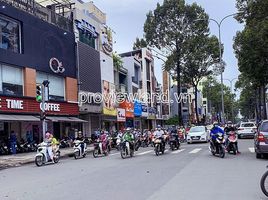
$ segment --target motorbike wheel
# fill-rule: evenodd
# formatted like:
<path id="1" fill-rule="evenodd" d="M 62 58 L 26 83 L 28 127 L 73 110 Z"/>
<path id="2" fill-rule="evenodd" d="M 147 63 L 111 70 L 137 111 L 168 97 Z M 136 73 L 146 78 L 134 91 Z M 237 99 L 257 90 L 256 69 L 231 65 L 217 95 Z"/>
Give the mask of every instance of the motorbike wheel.
<path id="1" fill-rule="evenodd" d="M 54 158 L 54 162 L 57 163 L 59 162 L 60 156 L 60 152 L 56 152 L 56 156 Z"/>
<path id="2" fill-rule="evenodd" d="M 233 144 L 232 148 L 233 150 L 233 154 L 236 155 L 237 154 L 237 150 L 235 145 Z"/>
<path id="3" fill-rule="evenodd" d="M 225 156 L 225 151 L 222 145 L 220 145 L 219 148 L 219 154 L 220 158 L 224 158 Z"/>
<path id="4" fill-rule="evenodd" d="M 174 151 L 175 149 L 173 142 L 170 146 L 171 146 L 171 150 Z"/>
<path id="5" fill-rule="evenodd" d="M 130 157 L 133 157 L 134 155 L 134 151 L 132 150 L 130 150 Z"/>
<path id="6" fill-rule="evenodd" d="M 268 171 L 266 171 L 263 175 L 260 182 L 261 189 L 264 194 L 268 197 L 268 181 L 267 183 L 268 179 L 267 181 L 268 173 Z M 266 186 L 265 184 L 266 182 Z"/>
<path id="7" fill-rule="evenodd" d="M 93 157 L 96 158 L 98 157 L 98 149 L 94 149 L 93 152 Z"/>
<path id="8" fill-rule="evenodd" d="M 79 152 L 77 151 L 75 152 L 74 153 L 74 158 L 77 159 L 79 158 Z"/>
<path id="9" fill-rule="evenodd" d="M 155 147 L 155 152 L 156 156 L 159 156 L 160 149 L 160 145 L 158 144 L 156 144 Z"/>
<path id="10" fill-rule="evenodd" d="M 127 153 L 126 148 L 122 148 L 121 151 L 121 155 L 122 159 L 125 159 L 127 157 Z"/>
<path id="11" fill-rule="evenodd" d="M 36 156 L 35 159 L 35 164 L 39 167 L 43 165 L 43 156 L 39 155 L 40 156 Z"/>

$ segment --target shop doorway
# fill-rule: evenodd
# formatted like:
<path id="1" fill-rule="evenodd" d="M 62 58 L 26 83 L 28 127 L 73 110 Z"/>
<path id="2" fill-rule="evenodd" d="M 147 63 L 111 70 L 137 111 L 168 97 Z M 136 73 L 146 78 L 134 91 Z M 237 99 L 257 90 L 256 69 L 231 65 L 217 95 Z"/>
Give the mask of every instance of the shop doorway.
<path id="1" fill-rule="evenodd" d="M 53 134 L 55 138 L 60 139 L 60 123 L 58 122 L 53 122 Z"/>

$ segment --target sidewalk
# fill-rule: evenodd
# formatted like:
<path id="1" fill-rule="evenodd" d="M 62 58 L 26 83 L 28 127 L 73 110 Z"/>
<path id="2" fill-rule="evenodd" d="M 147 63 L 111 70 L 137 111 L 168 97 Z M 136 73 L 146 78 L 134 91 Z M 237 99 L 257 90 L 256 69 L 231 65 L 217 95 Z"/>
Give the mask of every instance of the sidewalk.
<path id="1" fill-rule="evenodd" d="M 0 170 L 3 169 L 13 167 L 15 167 L 35 162 L 35 158 L 36 152 L 31 152 L 27 153 L 22 153 L 14 155 L 8 155 L 0 156 Z M 72 157 L 73 155 L 73 148 L 62 148 L 64 149 L 60 149 L 61 154 L 60 158 Z M 88 145 L 87 151 L 88 153 L 92 151 L 94 147 L 90 145 L 89 147 Z"/>

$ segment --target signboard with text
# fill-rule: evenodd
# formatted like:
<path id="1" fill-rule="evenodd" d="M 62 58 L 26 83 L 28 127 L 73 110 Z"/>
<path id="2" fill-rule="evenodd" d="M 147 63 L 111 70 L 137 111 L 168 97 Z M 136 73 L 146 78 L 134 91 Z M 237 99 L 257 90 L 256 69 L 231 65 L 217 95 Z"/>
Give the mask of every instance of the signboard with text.
<path id="1" fill-rule="evenodd" d="M 43 103 L 38 102 L 33 98 L 22 98 L 12 97 L 0 96 L 0 113 L 24 113 L 39 114 L 41 110 L 42 104 Z M 45 107 L 45 111 L 47 114 L 68 115 L 78 115 L 79 111 L 78 104 L 74 103 L 62 102 L 46 102 L 44 106 Z"/>

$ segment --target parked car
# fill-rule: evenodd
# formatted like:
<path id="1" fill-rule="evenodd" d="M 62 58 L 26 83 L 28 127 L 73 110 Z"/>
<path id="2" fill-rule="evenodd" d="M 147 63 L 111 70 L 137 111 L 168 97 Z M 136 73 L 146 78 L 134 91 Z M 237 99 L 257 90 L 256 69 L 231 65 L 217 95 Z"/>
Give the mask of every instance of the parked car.
<path id="1" fill-rule="evenodd" d="M 187 135 L 187 141 L 188 145 L 189 143 L 198 142 L 208 142 L 209 138 L 209 133 L 206 127 L 204 126 L 194 126 L 196 127 L 192 127 L 189 131 Z"/>
<path id="2" fill-rule="evenodd" d="M 255 135 L 254 141 L 254 145 L 256 156 L 256 158 L 261 158 L 263 154 L 267 154 L 268 152 L 268 120 L 263 120 L 265 121 L 260 122 L 258 126 L 257 133 Z"/>
<path id="3" fill-rule="evenodd" d="M 237 131 L 238 137 L 239 138 L 254 138 L 254 136 L 257 130 L 257 128 L 255 124 L 256 123 L 250 122 L 241 122 L 241 123 Z"/>

